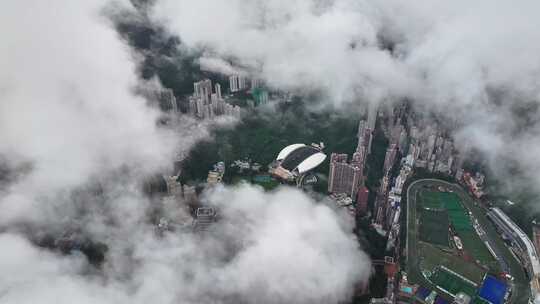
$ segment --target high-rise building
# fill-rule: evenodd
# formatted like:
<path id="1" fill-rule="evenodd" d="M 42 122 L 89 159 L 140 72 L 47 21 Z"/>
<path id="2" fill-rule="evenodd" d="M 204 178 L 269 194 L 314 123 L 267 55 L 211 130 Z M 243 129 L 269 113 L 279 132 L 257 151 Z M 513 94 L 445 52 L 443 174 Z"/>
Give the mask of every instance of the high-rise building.
<path id="1" fill-rule="evenodd" d="M 212 83 L 210 79 L 207 79 L 194 83 L 194 96 L 197 97 L 201 98 L 203 102 L 205 105 L 210 103 L 211 99 L 212 91 Z"/>
<path id="2" fill-rule="evenodd" d="M 357 152 L 353 153 L 351 163 L 353 165 L 355 165 L 362 169 L 364 168 L 365 154 L 365 150 L 361 150 L 359 151 L 355 151 Z"/>
<path id="3" fill-rule="evenodd" d="M 384 223 L 384 218 L 386 209 L 385 204 L 386 203 L 385 198 L 377 197 L 375 209 L 375 223 L 381 226 L 381 228 Z"/>
<path id="4" fill-rule="evenodd" d="M 378 113 L 377 106 L 375 105 L 369 105 L 367 121 L 366 129 L 374 130 L 376 125 L 376 120 Z"/>
<path id="5" fill-rule="evenodd" d="M 364 157 L 368 155 L 371 152 L 372 134 L 375 126 L 374 121 L 375 123 L 376 114 L 372 115 L 374 119 L 372 121 L 368 116 L 368 122 L 362 119 L 359 123 L 357 136 L 358 138 L 357 151 L 364 150 Z M 373 123 L 373 126 L 369 125 Z"/>
<path id="6" fill-rule="evenodd" d="M 397 153 L 397 145 L 395 144 L 391 144 L 387 150 L 384 163 L 383 170 L 386 175 L 394 165 Z"/>
<path id="7" fill-rule="evenodd" d="M 230 92 L 235 92 L 239 91 L 238 80 L 238 75 L 233 75 L 229 76 L 229 86 Z"/>
<path id="8" fill-rule="evenodd" d="M 260 88 L 262 85 L 262 80 L 259 78 L 255 78 L 255 77 L 251 79 L 251 88 L 252 90 L 256 88 Z"/>
<path id="9" fill-rule="evenodd" d="M 244 76 L 236 74 L 229 76 L 230 93 L 231 92 L 237 92 L 246 89 L 246 79 Z"/>
<path id="10" fill-rule="evenodd" d="M 184 200 L 189 204 L 193 204 L 197 203 L 198 199 L 198 198 L 195 186 L 183 185 L 182 188 Z"/>
<path id="11" fill-rule="evenodd" d="M 222 98 L 221 89 L 221 85 L 218 83 L 216 83 L 215 86 L 215 93 L 217 97 L 217 99 L 221 99 Z"/>
<path id="12" fill-rule="evenodd" d="M 397 124 L 393 126 L 390 131 L 390 144 L 399 144 L 400 139 L 402 131 L 404 130 L 404 128 L 401 124 Z"/>
<path id="13" fill-rule="evenodd" d="M 180 183 L 179 181 L 178 183 L 178 176 L 164 176 L 165 181 L 166 183 L 168 195 L 175 196 L 180 196 L 182 191 L 182 187 Z"/>
<path id="14" fill-rule="evenodd" d="M 400 151 L 404 154 L 403 155 L 407 153 L 408 140 L 407 135 L 405 128 L 403 128 L 400 135 L 398 143 Z"/>
<path id="15" fill-rule="evenodd" d="M 362 186 L 358 191 L 357 198 L 357 205 L 356 210 L 359 215 L 363 215 L 367 214 L 368 208 L 368 203 L 369 191 L 366 186 Z"/>
<path id="16" fill-rule="evenodd" d="M 539 253 L 540 255 L 540 225 L 539 227 L 536 221 L 533 221 L 532 232 L 533 239 L 532 240 L 534 245 L 538 255 Z"/>
<path id="17" fill-rule="evenodd" d="M 268 103 L 268 92 L 262 88 L 258 88 L 260 87 L 252 89 L 252 95 L 254 100 L 255 106 L 263 105 Z"/>
<path id="18" fill-rule="evenodd" d="M 363 141 L 364 134 L 366 127 L 366 121 L 362 119 L 362 120 L 359 121 L 358 129 L 357 134 L 358 139 L 359 143 L 362 141 Z"/>
<path id="19" fill-rule="evenodd" d="M 340 154 L 332 153 L 331 155 L 329 177 L 328 188 L 328 192 L 333 193 L 346 193 L 350 198 L 355 198 L 359 188 L 363 182 L 362 169 L 358 165 L 346 163 L 348 158 L 347 154 Z"/>
<path id="20" fill-rule="evenodd" d="M 156 92 L 158 96 L 157 95 L 161 107 L 169 109 L 174 113 L 178 112 L 178 107 L 176 99 L 172 90 L 170 89 L 163 89 L 163 90 Z"/>
<path id="21" fill-rule="evenodd" d="M 242 90 L 247 89 L 247 84 L 246 77 L 245 77 L 241 75 L 240 75 L 238 79 L 239 79 L 239 89 Z"/>
<path id="22" fill-rule="evenodd" d="M 202 119 L 212 118 L 219 115 L 230 115 L 236 117 L 240 117 L 240 108 L 227 103 L 222 97 L 221 92 L 221 86 L 216 83 L 214 87 L 216 92 L 212 93 L 212 85 L 211 80 L 207 79 L 205 80 L 194 83 L 194 95 L 189 97 L 189 113 L 192 115 Z"/>

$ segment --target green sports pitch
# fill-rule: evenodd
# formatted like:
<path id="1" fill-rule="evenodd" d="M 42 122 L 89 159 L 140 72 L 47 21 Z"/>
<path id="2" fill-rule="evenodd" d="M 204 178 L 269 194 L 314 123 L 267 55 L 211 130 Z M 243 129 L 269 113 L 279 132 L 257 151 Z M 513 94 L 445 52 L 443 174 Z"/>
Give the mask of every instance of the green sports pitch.
<path id="1" fill-rule="evenodd" d="M 454 296 L 461 292 L 466 294 L 473 298 L 474 298 L 477 292 L 478 285 L 473 282 L 454 272 L 453 271 L 442 266 L 437 268 L 431 275 L 429 279 L 436 285 L 447 292 L 452 296 Z"/>
<path id="2" fill-rule="evenodd" d="M 467 210 L 462 204 L 457 194 L 450 192 L 444 192 L 424 190 L 420 192 L 420 236 L 421 240 L 435 245 L 445 246 L 444 238 L 448 240 L 448 232 L 443 230 L 447 229 L 449 224 L 462 241 L 466 254 L 473 260 L 479 261 L 482 265 L 496 265 L 496 261 L 474 230 L 473 224 Z"/>
<path id="3" fill-rule="evenodd" d="M 438 210 L 422 209 L 420 215 L 420 239 L 425 242 L 445 247 L 449 247 L 449 224 L 448 213 L 443 210 Z"/>

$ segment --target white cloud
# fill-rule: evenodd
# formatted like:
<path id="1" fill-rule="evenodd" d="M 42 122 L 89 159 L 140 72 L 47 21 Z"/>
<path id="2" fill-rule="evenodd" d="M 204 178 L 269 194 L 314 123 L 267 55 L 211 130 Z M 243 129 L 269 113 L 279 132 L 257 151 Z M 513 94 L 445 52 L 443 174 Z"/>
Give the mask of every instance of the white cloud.
<path id="1" fill-rule="evenodd" d="M 208 196 L 208 201 L 219 209 L 221 218 L 212 231 L 204 235 L 169 233 L 158 239 L 150 227 L 138 220 L 144 215 L 133 213 L 117 226 L 107 227 L 109 253 L 101 272 L 93 275 L 82 256 L 60 256 L 35 247 L 19 236 L 11 234 L 0 234 L 0 246 L 5 249 L 0 254 L 0 272 L 15 274 L 0 279 L 0 300 L 4 303 L 51 303 L 66 303 L 74 301 L 78 303 L 145 303 L 152 301 L 163 303 L 226 303 L 230 301 L 272 303 L 337 303 L 348 298 L 359 281 L 367 279 L 370 272 L 369 258 L 359 250 L 356 238 L 346 230 L 330 208 L 314 202 L 299 190 L 283 188 L 271 193 L 264 193 L 262 189 L 245 185 L 238 188 L 221 188 Z M 114 200 L 119 206 L 126 202 Z"/>
<path id="2" fill-rule="evenodd" d="M 538 137 L 539 132 L 540 76 L 540 21 L 536 13 L 540 8 L 540 2 L 532 0 L 522 1 L 518 4 L 502 1 L 415 1 L 391 0 L 375 1 L 332 0 L 256 1 L 238 0 L 223 2 L 204 0 L 157 1 L 153 14 L 156 19 L 162 20 L 190 46 L 205 46 L 226 57 L 235 57 L 245 65 L 260 71 L 269 84 L 281 89 L 320 89 L 327 93 L 330 102 L 347 105 L 342 101 L 359 100 L 374 103 L 384 100 L 401 100 L 405 97 L 439 114 L 462 122 L 465 126 L 458 136 L 461 141 L 465 135 L 469 144 L 485 152 L 496 172 L 508 157 L 519 165 L 527 177 L 540 184 L 540 159 L 529 152 L 539 150 Z M 514 107 L 525 108 L 531 122 L 522 129 L 514 129 L 522 118 L 514 114 Z M 384 43 L 392 45 L 393 53 L 380 46 Z"/>
<path id="3" fill-rule="evenodd" d="M 378 25 L 363 9 L 369 12 L 372 8 L 362 2 L 345 0 L 328 2 L 299 0 L 293 1 L 245 1 L 239 0 L 224 2 L 204 1 L 159 1 L 155 10 L 156 18 L 166 21 L 189 46 L 208 46 L 221 55 L 237 57 L 241 64 L 249 66 L 258 71 L 268 83 L 282 89 L 307 89 L 324 88 L 335 101 L 356 99 L 359 90 L 366 96 L 372 97 L 376 94 L 384 97 L 390 93 L 388 86 L 397 91 L 406 91 L 409 80 L 401 63 L 392 60 L 389 53 L 377 50 L 377 36 Z M 358 45 L 355 50 L 351 50 L 351 45 Z M 370 83 L 369 87 L 360 85 Z"/>
<path id="4" fill-rule="evenodd" d="M 8 162 L 30 162 L 33 170 L 18 183 L 12 184 L 6 195 L 0 198 L 0 207 L 11 212 L 2 212 L 1 218 L 6 221 L 13 217 L 30 216 L 29 211 L 41 209 L 46 202 L 37 204 L 35 199 L 54 195 L 59 191 L 84 184 L 92 177 L 128 165 L 141 175 L 163 167 L 170 161 L 176 141 L 171 134 L 157 128 L 155 123 L 158 113 L 147 107 L 144 100 L 131 93 L 137 81 L 134 71 L 135 66 L 126 47 L 118 38 L 115 32 L 100 13 L 106 1 L 86 1 L 82 3 L 68 3 L 61 1 L 23 3 L 12 1 L 4 4 L 0 14 L 0 34 L 5 40 L 0 47 L 0 64 L 3 72 L 0 76 L 0 153 L 7 157 Z"/>

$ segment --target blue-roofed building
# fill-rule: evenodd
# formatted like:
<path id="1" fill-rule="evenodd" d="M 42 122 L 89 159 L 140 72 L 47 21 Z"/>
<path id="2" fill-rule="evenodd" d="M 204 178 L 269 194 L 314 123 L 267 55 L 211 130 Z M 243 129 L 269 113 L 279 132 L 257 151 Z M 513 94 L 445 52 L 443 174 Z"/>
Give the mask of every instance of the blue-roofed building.
<path id="1" fill-rule="evenodd" d="M 494 304 L 500 304 L 504 303 L 504 298 L 507 291 L 508 287 L 504 282 L 499 280 L 492 276 L 487 276 L 484 281 L 480 290 L 479 295 L 482 298 Z"/>
<path id="2" fill-rule="evenodd" d="M 443 298 L 440 295 L 436 297 L 434 304 L 448 304 L 449 302 Z"/>
<path id="3" fill-rule="evenodd" d="M 421 300 L 423 301 L 431 294 L 431 290 L 428 289 L 423 287 L 419 287 L 416 293 L 416 297 Z"/>

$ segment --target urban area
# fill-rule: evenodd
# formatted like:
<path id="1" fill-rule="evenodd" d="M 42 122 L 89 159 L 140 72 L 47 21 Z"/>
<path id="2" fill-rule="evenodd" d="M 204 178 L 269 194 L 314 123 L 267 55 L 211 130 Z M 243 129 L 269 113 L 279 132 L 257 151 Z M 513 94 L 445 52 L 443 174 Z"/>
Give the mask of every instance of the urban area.
<path id="1" fill-rule="evenodd" d="M 308 142 L 289 142 L 274 152 L 274 160 L 267 164 L 257 163 L 246 157 L 227 163 L 222 159 L 208 169 L 206 181 L 196 183 L 181 178 L 183 167 L 190 160 L 183 154 L 175 165 L 175 175 L 163 176 L 166 186 L 166 194 L 162 198 L 163 205 L 183 203 L 186 211 L 182 216 L 162 215 L 157 222 L 157 233 L 168 231 L 207 231 L 219 217 L 219 210 L 203 204 L 198 198 L 199 194 L 223 183 L 227 171 L 232 171 L 232 182 L 252 182 L 270 190 L 279 185 L 289 185 L 312 193 L 316 184 L 324 185 L 314 192 L 326 195 L 325 201 L 340 213 L 358 235 L 366 234 L 366 230 L 374 231 L 384 243 L 382 253 L 372 257 L 373 274 L 380 278 L 358 285 L 355 298 L 360 303 L 460 303 L 533 303 L 535 295 L 540 291 L 540 265 L 537 252 L 540 252 L 540 226 L 533 225 L 532 239 L 498 207 L 485 199 L 484 187 L 486 176 L 480 171 L 465 165 L 468 157 L 458 152 L 450 135 L 451 122 L 443 124 L 414 112 L 407 102 L 386 107 L 367 106 L 359 115 L 355 137 L 356 147 L 353 151 L 327 151 L 324 141 Z M 188 99 L 188 114 L 198 119 L 211 119 L 225 114 L 240 120 L 255 108 L 272 102 L 292 103 L 293 98 L 287 93 L 270 93 L 261 81 L 241 75 L 229 75 L 228 95 L 222 95 L 221 85 L 206 78 L 193 84 L 194 92 Z M 177 101 L 169 89 L 159 94 L 178 113 Z M 383 149 L 378 166 L 373 164 L 374 148 Z M 377 135 L 387 139 L 382 146 L 374 140 Z M 240 98 L 248 100 L 243 108 L 237 105 Z M 327 163 L 327 172 L 317 171 Z"/>

